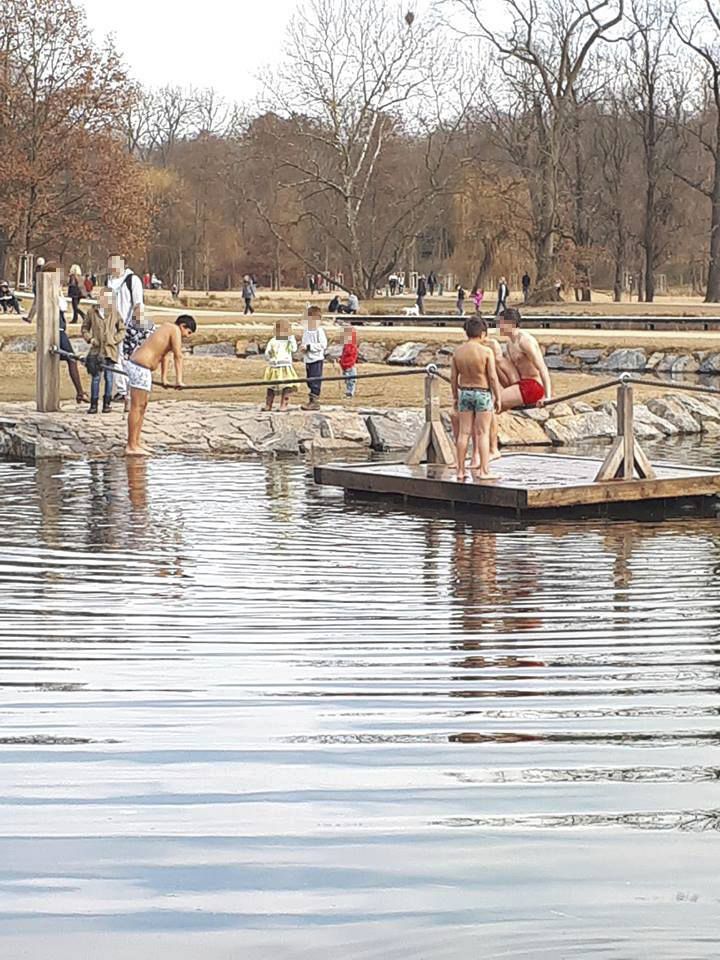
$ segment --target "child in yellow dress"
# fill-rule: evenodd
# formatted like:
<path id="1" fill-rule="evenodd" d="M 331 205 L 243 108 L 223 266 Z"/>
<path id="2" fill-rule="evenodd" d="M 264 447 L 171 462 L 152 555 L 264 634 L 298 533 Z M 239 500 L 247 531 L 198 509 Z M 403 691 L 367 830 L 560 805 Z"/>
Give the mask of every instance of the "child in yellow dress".
<path id="1" fill-rule="evenodd" d="M 268 343 L 265 350 L 265 358 L 268 364 L 264 374 L 264 380 L 268 383 L 265 408 L 266 412 L 272 410 L 275 394 L 280 392 L 281 398 L 279 410 L 284 411 L 288 409 L 290 393 L 295 391 L 297 387 L 291 384 L 275 383 L 279 381 L 297 380 L 297 375 L 293 365 L 293 355 L 298 349 L 296 339 L 290 332 L 290 326 L 288 320 L 283 319 L 276 321 L 275 330 L 275 335 Z"/>

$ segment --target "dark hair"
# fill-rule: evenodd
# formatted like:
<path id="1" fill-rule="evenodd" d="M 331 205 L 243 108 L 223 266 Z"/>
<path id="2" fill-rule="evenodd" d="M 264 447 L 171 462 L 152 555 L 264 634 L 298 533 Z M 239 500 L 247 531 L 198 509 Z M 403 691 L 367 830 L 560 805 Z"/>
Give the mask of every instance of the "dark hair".
<path id="1" fill-rule="evenodd" d="M 519 310 L 515 308 L 507 308 L 502 312 L 501 317 L 505 322 L 514 324 L 519 326 L 521 321 L 521 316 Z"/>
<path id="2" fill-rule="evenodd" d="M 193 316 L 186 314 L 178 316 L 175 322 L 177 326 L 185 326 L 191 333 L 195 333 L 197 328 L 196 322 Z"/>
<path id="3" fill-rule="evenodd" d="M 486 321 L 478 317 L 470 317 L 465 321 L 464 328 L 466 334 L 468 338 L 476 338 L 486 333 L 488 328 Z"/>

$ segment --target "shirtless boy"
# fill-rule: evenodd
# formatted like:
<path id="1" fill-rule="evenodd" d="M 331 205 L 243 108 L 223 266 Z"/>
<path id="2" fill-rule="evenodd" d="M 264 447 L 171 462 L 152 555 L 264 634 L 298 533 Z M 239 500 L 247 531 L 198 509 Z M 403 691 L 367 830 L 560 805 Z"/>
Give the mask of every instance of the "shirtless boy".
<path id="1" fill-rule="evenodd" d="M 128 441 L 126 449 L 126 455 L 147 455 L 151 452 L 140 445 L 140 438 L 147 405 L 152 384 L 152 373 L 160 364 L 162 385 L 168 387 L 167 370 L 169 355 L 172 354 L 175 368 L 175 389 L 183 389 L 183 369 L 182 342 L 196 332 L 196 322 L 191 315 L 180 315 L 174 324 L 164 324 L 156 329 L 141 345 L 136 348 L 127 362 L 127 372 L 131 403 L 128 422 Z"/>
<path id="2" fill-rule="evenodd" d="M 456 443 L 458 480 L 465 480 L 465 463 L 470 436 L 473 438 L 473 454 L 470 469 L 477 470 L 479 479 L 492 479 L 489 469 L 490 433 L 494 412 L 500 409 L 501 386 L 497 376 L 494 352 L 485 342 L 487 335 L 487 324 L 480 318 L 472 317 L 465 323 L 465 332 L 469 340 L 457 349 L 452 359 L 452 389 L 454 408 L 457 412 L 458 426 Z"/>

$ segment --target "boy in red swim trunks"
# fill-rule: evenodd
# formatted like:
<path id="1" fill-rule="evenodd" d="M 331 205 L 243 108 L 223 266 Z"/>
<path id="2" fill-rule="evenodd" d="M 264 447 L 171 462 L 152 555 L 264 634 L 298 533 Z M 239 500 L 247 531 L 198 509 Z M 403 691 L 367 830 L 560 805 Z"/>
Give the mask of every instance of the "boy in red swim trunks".
<path id="1" fill-rule="evenodd" d="M 507 354 L 497 358 L 498 374 L 503 388 L 501 396 L 502 409 L 506 410 L 524 406 L 540 406 L 552 397 L 551 379 L 542 352 L 535 338 L 520 329 L 521 318 L 518 309 L 508 308 L 499 317 L 499 330 L 501 337 L 508 337 Z"/>

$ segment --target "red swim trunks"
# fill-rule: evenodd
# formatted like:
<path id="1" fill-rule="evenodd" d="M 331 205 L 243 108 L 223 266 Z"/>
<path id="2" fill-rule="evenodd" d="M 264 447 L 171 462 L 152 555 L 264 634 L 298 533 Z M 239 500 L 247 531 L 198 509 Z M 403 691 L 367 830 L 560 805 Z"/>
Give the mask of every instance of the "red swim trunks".
<path id="1" fill-rule="evenodd" d="M 539 382 L 531 378 L 521 379 L 518 383 L 524 406 L 531 406 L 535 404 L 544 397 L 544 388 Z"/>

